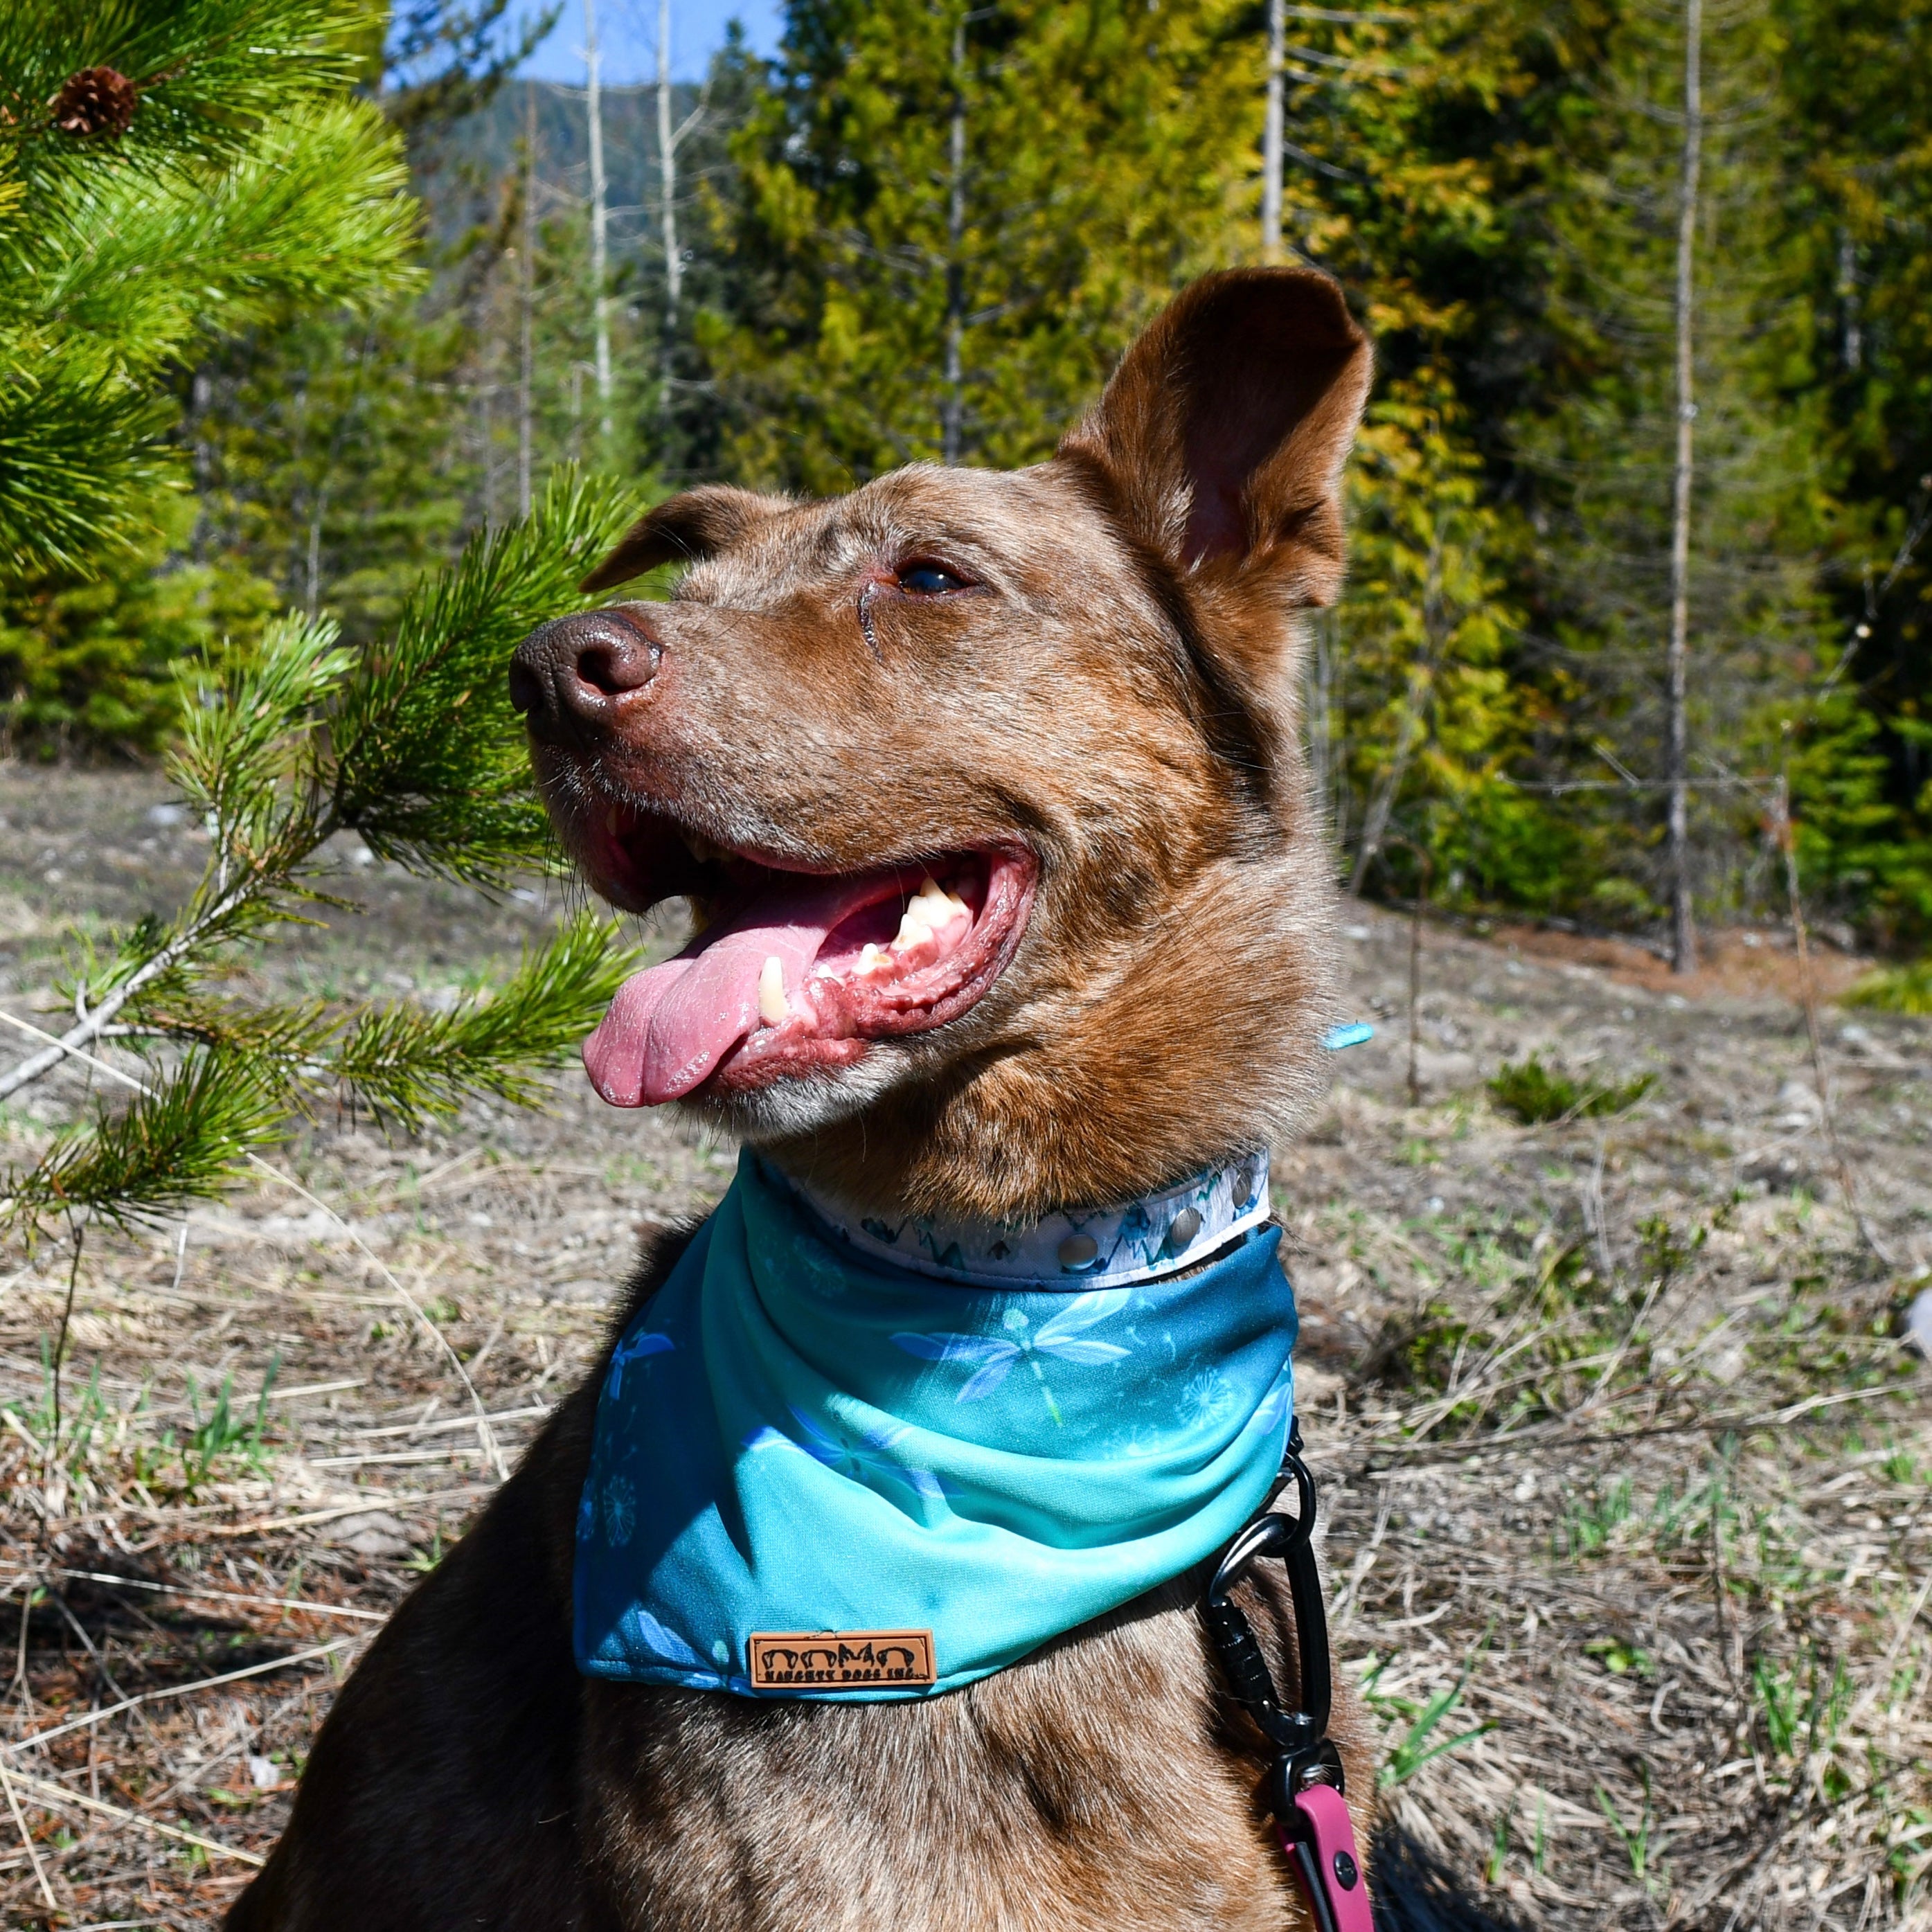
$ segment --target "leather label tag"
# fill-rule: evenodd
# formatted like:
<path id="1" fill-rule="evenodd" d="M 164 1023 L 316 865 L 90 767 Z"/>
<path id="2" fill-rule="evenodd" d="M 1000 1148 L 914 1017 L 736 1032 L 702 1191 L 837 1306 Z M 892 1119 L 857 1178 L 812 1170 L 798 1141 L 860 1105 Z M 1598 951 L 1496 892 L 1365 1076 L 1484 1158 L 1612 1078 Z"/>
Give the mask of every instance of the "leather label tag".
<path id="1" fill-rule="evenodd" d="M 930 1686 L 936 1682 L 932 1632 L 903 1630 L 802 1633 L 752 1633 L 748 1640 L 750 1683 L 755 1690 Z"/>

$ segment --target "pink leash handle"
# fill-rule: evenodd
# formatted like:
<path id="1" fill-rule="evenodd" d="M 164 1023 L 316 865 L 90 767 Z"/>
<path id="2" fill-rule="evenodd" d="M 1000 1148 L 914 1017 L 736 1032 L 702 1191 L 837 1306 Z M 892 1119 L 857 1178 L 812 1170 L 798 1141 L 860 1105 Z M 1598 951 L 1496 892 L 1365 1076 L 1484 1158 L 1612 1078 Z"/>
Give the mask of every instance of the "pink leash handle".
<path id="1" fill-rule="evenodd" d="M 1293 1798 L 1294 1824 L 1277 1824 L 1281 1840 L 1317 1932 L 1373 1932 L 1372 1912 L 1348 1810 L 1343 1794 L 1333 1785 L 1317 1784 L 1307 1786 Z"/>

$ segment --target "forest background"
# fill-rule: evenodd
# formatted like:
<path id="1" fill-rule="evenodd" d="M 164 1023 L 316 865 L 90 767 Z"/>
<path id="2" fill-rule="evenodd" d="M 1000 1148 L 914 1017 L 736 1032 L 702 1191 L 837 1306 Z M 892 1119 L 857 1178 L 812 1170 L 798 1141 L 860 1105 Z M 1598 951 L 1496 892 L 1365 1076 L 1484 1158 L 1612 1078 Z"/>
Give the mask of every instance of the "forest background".
<path id="1" fill-rule="evenodd" d="M 174 453 L 118 548 L 0 574 L 0 724 L 15 755 L 152 758 L 177 734 L 182 660 L 251 650 L 280 610 L 334 618 L 352 647 L 379 637 L 422 574 L 528 511 L 566 461 L 613 473 L 648 496 L 709 478 L 824 493 L 917 459 L 1010 466 L 1047 454 L 1139 325 L 1191 274 L 1278 254 L 1334 272 L 1378 340 L 1379 381 L 1351 481 L 1354 565 L 1342 604 L 1318 620 L 1307 675 L 1307 739 L 1348 880 L 1476 914 L 1504 908 L 1654 939 L 1670 927 L 1672 596 L 1684 652 L 1683 870 L 1700 921 L 1782 908 L 1787 826 L 1809 902 L 1850 940 L 1922 952 L 1932 915 L 1932 8 L 1925 0 L 1472 0 L 1367 10 L 1224 0 L 790 0 L 776 58 L 730 35 L 704 82 L 586 91 L 512 77 L 522 48 L 500 0 L 371 7 L 356 91 L 388 115 L 413 260 L 347 304 L 290 297 L 171 365 L 164 406 Z M 1695 171 L 1687 172 L 1687 56 L 1700 66 Z"/>

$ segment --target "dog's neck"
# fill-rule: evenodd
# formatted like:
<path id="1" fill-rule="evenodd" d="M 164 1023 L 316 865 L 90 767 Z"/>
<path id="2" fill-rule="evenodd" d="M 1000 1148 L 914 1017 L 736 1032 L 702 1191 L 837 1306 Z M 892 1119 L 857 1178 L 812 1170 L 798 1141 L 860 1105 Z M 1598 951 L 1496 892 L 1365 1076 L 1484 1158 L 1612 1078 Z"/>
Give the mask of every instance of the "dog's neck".
<path id="1" fill-rule="evenodd" d="M 854 1212 L 824 1192 L 767 1162 L 834 1234 L 860 1253 L 933 1278 L 986 1288 L 1036 1286 L 1044 1281 L 1113 1287 L 1179 1273 L 1193 1267 L 1269 1216 L 1268 1156 L 1262 1150 L 1242 1156 L 1184 1181 L 1112 1207 L 1064 1210 L 1022 1223 L 897 1211 L 884 1214 Z"/>

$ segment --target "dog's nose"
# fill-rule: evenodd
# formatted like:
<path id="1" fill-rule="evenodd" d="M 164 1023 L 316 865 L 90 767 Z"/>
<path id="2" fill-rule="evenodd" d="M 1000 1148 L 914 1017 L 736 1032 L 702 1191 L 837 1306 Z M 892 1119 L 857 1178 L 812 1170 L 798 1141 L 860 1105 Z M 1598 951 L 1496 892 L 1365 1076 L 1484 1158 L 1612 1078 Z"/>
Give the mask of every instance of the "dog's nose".
<path id="1" fill-rule="evenodd" d="M 640 613 L 604 609 L 577 614 L 543 625 L 524 640 L 513 655 L 508 674 L 510 701 L 538 736 L 572 741 L 612 725 L 628 704 L 656 677 L 662 646 Z"/>

